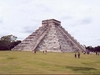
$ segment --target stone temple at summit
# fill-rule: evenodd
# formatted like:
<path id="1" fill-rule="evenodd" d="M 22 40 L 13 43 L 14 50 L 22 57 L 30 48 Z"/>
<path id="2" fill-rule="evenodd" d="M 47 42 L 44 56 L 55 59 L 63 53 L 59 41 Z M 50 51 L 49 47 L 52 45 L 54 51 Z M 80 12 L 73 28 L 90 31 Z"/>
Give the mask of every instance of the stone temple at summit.
<path id="1" fill-rule="evenodd" d="M 81 51 L 85 51 L 85 48 L 78 42 L 61 26 L 61 22 L 57 20 L 53 19 L 49 19 L 47 20 L 43 20 L 42 22 L 42 26 L 40 27 L 34 32 L 26 38 L 19 44 L 12 49 L 12 50 L 25 51 L 42 51 L 47 50 L 49 52 L 72 52 Z"/>

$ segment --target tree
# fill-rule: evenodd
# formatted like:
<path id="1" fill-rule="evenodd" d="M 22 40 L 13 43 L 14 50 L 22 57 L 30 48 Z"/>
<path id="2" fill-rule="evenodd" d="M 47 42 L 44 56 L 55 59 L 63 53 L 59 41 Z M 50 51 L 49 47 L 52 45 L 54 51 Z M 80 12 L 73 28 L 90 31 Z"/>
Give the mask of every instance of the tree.
<path id="1" fill-rule="evenodd" d="M 95 51 L 98 52 L 100 52 L 100 46 L 96 46 L 98 47 L 95 47 Z"/>
<path id="2" fill-rule="evenodd" d="M 95 51 L 93 47 L 92 46 L 88 46 L 85 48 L 89 51 L 94 52 Z"/>
<path id="3" fill-rule="evenodd" d="M 0 43 L 0 50 L 11 50 L 11 48 L 12 48 L 16 45 L 20 43 L 22 41 L 17 41 L 17 39 L 16 41 L 17 37 L 12 35 L 7 35 L 2 37 L 1 36 Z"/>
<path id="4" fill-rule="evenodd" d="M 93 47 L 91 46 L 87 46 L 86 49 L 92 52 L 100 52 L 100 46 Z"/>
<path id="5" fill-rule="evenodd" d="M 7 50 L 8 49 L 6 41 L 4 41 L 0 40 L 0 50 Z"/>
<path id="6" fill-rule="evenodd" d="M 20 43 L 22 42 L 19 40 L 16 41 L 11 43 L 11 45 L 10 49 L 14 48 L 14 47 Z"/>
<path id="7" fill-rule="evenodd" d="M 11 35 L 7 35 L 2 37 L 1 36 L 1 40 L 7 41 L 10 42 L 15 42 L 17 38 L 16 36 Z"/>

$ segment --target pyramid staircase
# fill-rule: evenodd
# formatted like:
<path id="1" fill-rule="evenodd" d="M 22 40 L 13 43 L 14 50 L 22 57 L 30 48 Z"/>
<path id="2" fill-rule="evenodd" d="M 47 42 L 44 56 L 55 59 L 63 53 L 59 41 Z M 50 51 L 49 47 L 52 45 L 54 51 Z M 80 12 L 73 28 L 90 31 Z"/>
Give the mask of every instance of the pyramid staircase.
<path id="1" fill-rule="evenodd" d="M 13 50 L 29 51 L 36 51 L 34 50 L 39 51 L 43 51 L 45 50 L 53 52 L 70 52 L 81 51 L 85 51 L 85 48 L 70 35 L 61 25 L 61 22 L 54 19 L 51 19 L 47 20 L 43 20 L 42 22 L 42 26 L 30 35 L 24 40 L 19 44 L 12 49 Z"/>

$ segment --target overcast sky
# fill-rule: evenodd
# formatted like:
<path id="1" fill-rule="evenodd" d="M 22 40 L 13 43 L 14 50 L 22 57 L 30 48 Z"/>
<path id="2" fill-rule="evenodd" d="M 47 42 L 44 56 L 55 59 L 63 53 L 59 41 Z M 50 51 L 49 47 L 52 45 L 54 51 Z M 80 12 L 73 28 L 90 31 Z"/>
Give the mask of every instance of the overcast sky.
<path id="1" fill-rule="evenodd" d="M 51 19 L 56 19 L 60 21 L 61 21 L 61 23 L 62 27 L 66 29 L 75 39 L 83 45 L 90 46 L 96 46 L 100 45 L 100 0 L 0 0 L 0 37 L 11 34 L 18 37 L 19 40 L 23 40 L 29 35 L 41 26 L 42 26 L 42 20 Z"/>

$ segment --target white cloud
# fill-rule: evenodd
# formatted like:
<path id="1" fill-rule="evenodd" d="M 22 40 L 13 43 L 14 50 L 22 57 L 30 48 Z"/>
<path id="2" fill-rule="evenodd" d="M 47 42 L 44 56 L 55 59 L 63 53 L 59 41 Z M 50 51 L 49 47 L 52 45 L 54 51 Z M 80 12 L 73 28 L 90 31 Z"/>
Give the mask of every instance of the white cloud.
<path id="1" fill-rule="evenodd" d="M 100 27 L 100 13 L 100 1 L 98 0 L 0 0 L 0 36 L 11 34 L 15 35 L 16 36 L 20 39 L 24 39 L 25 38 L 39 27 L 42 25 L 42 20 L 49 19 L 53 18 L 58 20 L 61 21 L 61 25 L 73 36 L 82 44 L 95 46 L 100 44 L 100 36 L 98 35 L 100 31 L 99 29 Z"/>

